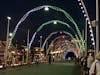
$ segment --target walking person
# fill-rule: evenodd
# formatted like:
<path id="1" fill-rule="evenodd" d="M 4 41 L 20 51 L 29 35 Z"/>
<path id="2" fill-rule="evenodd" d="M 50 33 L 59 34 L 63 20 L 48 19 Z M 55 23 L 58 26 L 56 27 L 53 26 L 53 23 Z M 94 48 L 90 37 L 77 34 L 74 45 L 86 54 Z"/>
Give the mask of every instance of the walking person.
<path id="1" fill-rule="evenodd" d="M 100 50 L 95 56 L 95 61 L 93 62 L 89 71 L 89 75 L 100 75 Z"/>

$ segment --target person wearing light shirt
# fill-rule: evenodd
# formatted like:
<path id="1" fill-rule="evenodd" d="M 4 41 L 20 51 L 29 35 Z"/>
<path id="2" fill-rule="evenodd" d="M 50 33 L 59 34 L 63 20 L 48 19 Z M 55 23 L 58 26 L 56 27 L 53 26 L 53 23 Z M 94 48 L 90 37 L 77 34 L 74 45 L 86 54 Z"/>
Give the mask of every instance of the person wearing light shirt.
<path id="1" fill-rule="evenodd" d="M 89 75 L 100 75 L 100 52 L 98 52 L 95 56 L 95 60 L 91 66 L 90 70 L 89 71 Z"/>

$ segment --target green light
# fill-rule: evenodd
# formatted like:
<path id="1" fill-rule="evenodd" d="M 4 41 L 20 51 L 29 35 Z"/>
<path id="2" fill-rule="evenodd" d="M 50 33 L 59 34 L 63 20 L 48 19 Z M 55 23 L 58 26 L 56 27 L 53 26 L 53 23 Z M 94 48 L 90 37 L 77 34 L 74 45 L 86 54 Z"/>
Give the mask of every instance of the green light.
<path id="1" fill-rule="evenodd" d="M 44 23 L 41 25 L 40 26 L 37 30 L 36 32 L 38 32 L 45 26 L 51 23 L 55 23 L 53 22 L 58 23 L 65 25 L 69 28 L 71 29 L 71 26 L 65 22 L 58 20 L 50 20 L 52 21 L 48 21 Z M 83 37 L 81 37 L 78 35 L 79 36 L 75 35 L 75 36 L 78 40 L 78 36 L 80 38 L 81 42 L 79 42 L 79 46 L 83 46 L 82 47 L 84 51 L 84 41 L 83 43 L 81 38 Z M 81 31 L 79 30 L 78 30 L 79 32 Z M 76 27 L 76 29 L 77 29 L 77 28 Z M 79 50 L 80 50 L 80 49 L 79 48 Z M 82 49 L 81 48 L 81 50 L 82 50 Z"/>
<path id="2" fill-rule="evenodd" d="M 72 17 L 64 10 L 58 7 L 54 6 L 52 6 L 48 5 L 44 7 L 45 12 L 46 11 L 50 10 L 48 9 L 50 8 L 57 11 L 62 12 L 70 22 L 74 25 L 79 36 L 83 47 L 85 48 L 85 43 L 83 39 L 82 35 L 76 23 Z M 9 46 L 12 42 L 12 40 L 16 32 L 14 32 L 12 38 L 11 36 L 11 40 L 9 44 Z M 27 16 L 26 15 L 32 13 L 30 12 L 31 10 L 27 13 L 26 13 L 25 17 L 24 15 L 25 19 Z M 39 10 L 43 8 L 38 9 L 40 8 L 36 9 Z M 20 19 L 23 20 L 21 22 L 24 21 L 24 19 Z M 32 12 L 34 12 L 33 9 Z M 40 7 L 41 7 L 41 6 L 40 5 Z M 45 24 L 44 23 L 44 25 L 45 25 Z M 42 29 L 42 26 L 41 27 Z M 20 23 L 20 22 L 19 22 L 19 23 Z"/>

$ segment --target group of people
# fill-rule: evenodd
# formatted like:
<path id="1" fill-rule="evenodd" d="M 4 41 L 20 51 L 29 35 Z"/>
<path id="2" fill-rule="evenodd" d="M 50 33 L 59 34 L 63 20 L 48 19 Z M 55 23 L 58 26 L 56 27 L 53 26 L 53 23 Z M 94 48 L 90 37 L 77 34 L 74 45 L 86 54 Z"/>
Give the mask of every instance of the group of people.
<path id="1" fill-rule="evenodd" d="M 100 52 L 99 52 L 95 55 L 95 59 L 91 66 L 89 70 L 89 75 L 100 75 Z"/>
<path id="2" fill-rule="evenodd" d="M 81 64 L 85 72 L 86 73 L 82 75 L 100 75 L 100 50 L 99 52 L 94 54 L 90 53 L 87 55 L 89 56 L 87 56 L 82 59 L 81 60 Z"/>

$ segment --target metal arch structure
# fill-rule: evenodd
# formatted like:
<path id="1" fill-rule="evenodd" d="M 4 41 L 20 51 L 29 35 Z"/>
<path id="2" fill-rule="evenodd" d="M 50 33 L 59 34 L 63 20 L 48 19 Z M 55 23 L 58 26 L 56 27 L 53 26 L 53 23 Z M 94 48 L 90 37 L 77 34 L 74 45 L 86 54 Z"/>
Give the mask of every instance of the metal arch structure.
<path id="1" fill-rule="evenodd" d="M 74 36 L 68 32 L 65 31 L 62 31 L 64 33 L 68 35 L 71 37 L 71 39 L 74 39 Z M 80 47 L 78 46 L 78 43 L 75 43 L 76 47 L 77 47 L 79 52 L 81 52 L 81 50 Z M 54 39 L 51 43 L 52 45 L 53 41 L 55 41 L 57 38 Z M 49 49 L 47 49 L 47 55 L 49 51 Z M 58 37 L 59 38 L 59 37 Z"/>
<path id="2" fill-rule="evenodd" d="M 49 33 L 49 37 L 48 35 L 44 42 L 42 46 L 43 50 L 45 46 L 45 45 L 48 40 L 48 38 L 49 40 L 51 36 L 58 33 L 58 31 L 54 32 L 53 31 L 50 35 Z"/>
<path id="3" fill-rule="evenodd" d="M 77 45 L 77 42 L 76 45 L 79 51 L 81 52 L 81 46 L 82 46 L 80 42 L 79 41 Z M 71 36 L 72 39 L 74 39 L 74 37 L 71 33 L 64 31 L 63 32 L 63 33 L 68 34 L 70 36 Z M 79 39 L 77 35 L 76 34 L 75 36 L 78 41 Z"/>
<path id="4" fill-rule="evenodd" d="M 75 35 L 77 39 L 79 37 L 81 41 L 82 41 L 80 36 L 77 36 L 77 35 L 74 30 L 70 25 L 65 22 L 58 20 L 52 20 L 47 22 L 46 22 L 41 25 L 33 35 L 31 40 L 29 44 L 29 49 L 31 46 L 32 42 L 33 42 L 36 35 L 43 27 L 51 23 L 55 22 L 55 21 L 64 25 L 71 29 L 71 32 L 72 30 Z M 85 50 L 83 48 L 85 47 L 82 45 L 82 49 Z M 81 44 L 84 44 L 84 42 L 81 42 Z"/>
<path id="5" fill-rule="evenodd" d="M 58 7 L 49 5 L 45 5 L 41 6 L 34 8 L 26 13 L 19 21 L 16 26 L 13 32 L 13 34 L 10 40 L 8 47 L 9 48 L 16 33 L 18 28 L 23 21 L 24 23 L 24 21 L 28 16 L 30 13 L 40 10 L 46 7 L 48 7 L 52 9 L 63 13 L 67 18 L 71 23 L 72 21 L 72 23 L 75 27 L 78 33 L 81 38 L 82 42 L 84 42 L 83 38 L 82 37 L 81 32 L 80 32 L 78 27 L 76 23 L 70 15 L 64 10 Z M 83 46 L 85 45 L 83 44 L 82 44 Z"/>
<path id="6" fill-rule="evenodd" d="M 48 39 L 50 39 L 51 36 L 56 34 L 59 33 L 61 34 L 62 33 L 69 35 L 73 40 L 74 38 L 74 37 L 71 33 L 64 31 L 55 31 L 57 32 L 52 32 L 45 40 L 42 46 L 43 50 Z M 77 43 L 75 43 L 79 51 L 81 52 L 81 48 L 80 50 L 81 46 L 80 42 Z"/>
<path id="7" fill-rule="evenodd" d="M 90 30 L 91 34 L 93 34 L 92 24 L 87 10 L 83 0 L 78 0 L 80 7 L 81 5 L 82 13 L 83 13 L 85 18 L 88 23 Z M 94 36 L 92 36 L 92 40 L 90 40 L 94 42 L 94 50 L 96 46 L 97 49 L 98 51 L 99 45 L 98 38 L 100 37 L 96 36 L 96 44 L 95 46 Z M 98 0 L 96 0 L 97 4 L 96 2 L 97 5 L 95 6 L 98 6 Z M 98 14 L 98 10 L 96 9 L 97 10 L 97 14 Z M 86 36 L 86 40 L 87 42 L 87 38 Z M 97 30 L 98 32 L 98 27 Z M 98 34 L 97 32 L 96 34 Z M 87 34 L 87 33 L 86 32 L 86 34 Z"/>

